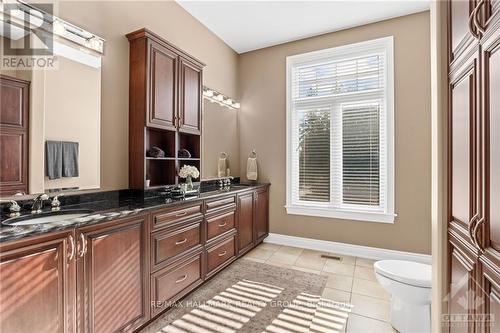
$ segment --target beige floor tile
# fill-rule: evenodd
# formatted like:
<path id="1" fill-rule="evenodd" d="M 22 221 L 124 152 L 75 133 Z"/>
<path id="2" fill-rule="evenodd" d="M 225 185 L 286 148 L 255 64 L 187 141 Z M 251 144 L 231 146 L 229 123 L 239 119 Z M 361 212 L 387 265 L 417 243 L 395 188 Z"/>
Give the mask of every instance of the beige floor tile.
<path id="1" fill-rule="evenodd" d="M 250 257 L 245 256 L 244 258 L 243 256 L 243 259 L 256 262 L 261 263 L 266 263 L 266 261 L 265 260 L 257 259 Z"/>
<path id="2" fill-rule="evenodd" d="M 340 263 L 329 260 L 328 260 L 325 265 L 323 271 L 327 273 L 333 273 L 342 275 L 351 276 L 351 278 L 354 274 L 354 267 L 353 265 L 345 264 Z"/>
<path id="3" fill-rule="evenodd" d="M 268 250 L 274 252 L 275 252 L 282 247 L 281 245 L 269 243 L 262 243 L 256 248 L 261 249 Z"/>
<path id="4" fill-rule="evenodd" d="M 359 266 L 371 268 L 373 268 L 373 264 L 375 263 L 375 260 L 363 258 L 358 258 L 360 257 L 356 258 L 356 265 Z"/>
<path id="5" fill-rule="evenodd" d="M 350 303 L 351 293 L 345 291 L 329 288 L 325 288 L 322 294 L 322 297 L 326 299 L 338 302 L 346 303 Z"/>
<path id="6" fill-rule="evenodd" d="M 354 273 L 354 277 L 356 278 L 374 281 L 377 281 L 375 275 L 373 268 L 371 268 L 360 266 L 356 266 L 355 269 Z"/>
<path id="7" fill-rule="evenodd" d="M 293 255 L 297 256 L 297 257 L 301 255 L 304 250 L 305 249 L 294 247 L 287 246 L 283 246 L 279 248 L 275 253 L 281 253 Z"/>
<path id="8" fill-rule="evenodd" d="M 390 294 L 386 292 L 383 288 L 378 282 L 374 281 L 367 280 L 354 278 L 352 292 L 355 293 L 387 300 L 390 300 Z"/>
<path id="9" fill-rule="evenodd" d="M 369 318 L 361 316 L 355 314 L 351 314 L 348 319 L 347 327 L 346 332 L 349 333 L 398 333 L 391 326 L 389 323 Z"/>
<path id="10" fill-rule="evenodd" d="M 352 277 L 336 274 L 328 274 L 328 279 L 325 287 L 337 289 L 349 292 L 351 292 L 352 288 L 353 279 Z"/>
<path id="11" fill-rule="evenodd" d="M 272 251 L 258 247 L 258 248 L 255 249 L 251 251 L 247 254 L 246 253 L 245 258 L 251 258 L 263 260 L 268 260 L 274 253 L 274 251 Z"/>
<path id="12" fill-rule="evenodd" d="M 321 271 L 320 270 L 316 270 L 302 267 L 298 266 L 296 264 L 290 268 L 300 271 L 309 273 L 321 275 Z"/>
<path id="13" fill-rule="evenodd" d="M 295 266 L 311 269 L 319 271 L 322 271 L 327 260 L 326 258 L 322 258 L 321 255 L 322 253 L 320 252 L 308 250 L 304 250 L 298 258 L 295 264 Z"/>
<path id="14" fill-rule="evenodd" d="M 265 262 L 270 263 L 275 263 L 282 264 L 290 266 L 290 267 L 294 265 L 299 256 L 300 255 L 295 255 L 279 251 L 275 253 Z"/>
<path id="15" fill-rule="evenodd" d="M 351 298 L 351 302 L 353 305 L 353 313 L 364 316 L 388 322 L 390 319 L 390 302 L 385 300 L 380 299 L 362 295 L 354 293 L 353 292 Z"/>

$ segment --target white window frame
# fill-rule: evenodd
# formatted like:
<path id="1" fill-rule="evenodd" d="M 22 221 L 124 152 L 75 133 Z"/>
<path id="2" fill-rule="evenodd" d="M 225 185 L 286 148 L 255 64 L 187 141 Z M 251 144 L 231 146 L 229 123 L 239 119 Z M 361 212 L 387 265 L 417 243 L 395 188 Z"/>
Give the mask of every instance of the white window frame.
<path id="1" fill-rule="evenodd" d="M 286 135 L 286 209 L 288 214 L 351 220 L 388 223 L 394 223 L 395 214 L 394 209 L 394 93 L 394 45 L 393 36 L 386 37 L 338 47 L 286 57 L 286 124 L 287 128 Z M 382 49 L 385 53 L 385 85 L 384 98 L 386 134 L 381 143 L 385 143 L 386 155 L 386 166 L 385 171 L 386 189 L 384 194 L 386 202 L 384 210 L 372 210 L 368 207 L 361 207 L 357 210 L 354 204 L 351 208 L 343 207 L 334 207 L 329 203 L 320 203 L 308 202 L 294 203 L 292 199 L 292 186 L 296 186 L 297 180 L 292 179 L 292 156 L 293 152 L 292 131 L 292 114 L 293 110 L 292 103 L 292 70 L 294 66 L 305 63 L 327 61 L 341 57 L 345 57 L 353 53 L 368 52 Z M 375 100 L 369 93 L 362 97 L 364 101 Z M 352 102 L 339 99 L 336 103 L 337 105 L 348 104 Z M 331 179 L 331 192 L 335 191 L 333 176 Z M 352 103 L 361 102 L 361 100 L 355 99 Z M 336 106 L 329 104 L 332 108 Z"/>

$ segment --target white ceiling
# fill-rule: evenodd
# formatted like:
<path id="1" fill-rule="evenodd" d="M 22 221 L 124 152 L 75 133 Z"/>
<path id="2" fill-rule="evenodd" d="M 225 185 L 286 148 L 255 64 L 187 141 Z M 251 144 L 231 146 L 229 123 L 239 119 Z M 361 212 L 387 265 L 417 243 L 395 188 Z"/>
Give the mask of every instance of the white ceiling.
<path id="1" fill-rule="evenodd" d="M 317 35 L 418 12 L 429 9 L 430 0 L 349 0 L 311 1 L 200 1 L 176 0 L 180 5 L 237 52 L 241 53 L 283 43 Z"/>

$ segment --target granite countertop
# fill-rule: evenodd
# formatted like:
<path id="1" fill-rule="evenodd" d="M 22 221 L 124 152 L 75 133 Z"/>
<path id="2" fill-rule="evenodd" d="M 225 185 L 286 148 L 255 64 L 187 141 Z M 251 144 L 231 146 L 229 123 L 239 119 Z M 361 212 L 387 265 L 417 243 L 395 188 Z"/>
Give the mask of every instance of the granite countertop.
<path id="1" fill-rule="evenodd" d="M 78 196 L 64 197 L 62 201 L 61 210 L 73 210 L 88 209 L 94 211 L 90 215 L 61 221 L 25 226 L 12 226 L 0 225 L 0 243 L 36 235 L 72 228 L 80 227 L 100 223 L 157 209 L 172 207 L 188 203 L 193 203 L 225 195 L 232 193 L 236 193 L 268 185 L 269 184 L 240 184 L 232 185 L 230 189 L 223 190 L 209 189 L 202 191 L 199 195 L 190 197 L 185 199 L 171 199 L 160 192 L 128 190 L 101 192 L 94 195 Z M 9 218 L 4 207 L 0 216 L 0 221 L 4 221 Z M 31 214 L 25 208 L 22 216 Z M 50 208 L 44 208 L 44 211 L 50 212 Z M 29 203 L 25 203 L 22 207 L 26 207 Z"/>

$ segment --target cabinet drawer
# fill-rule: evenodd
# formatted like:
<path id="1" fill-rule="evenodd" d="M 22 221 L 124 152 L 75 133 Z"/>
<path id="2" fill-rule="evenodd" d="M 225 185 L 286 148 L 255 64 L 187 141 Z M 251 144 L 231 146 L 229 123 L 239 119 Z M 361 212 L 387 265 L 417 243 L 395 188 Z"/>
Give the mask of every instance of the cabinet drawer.
<path id="1" fill-rule="evenodd" d="M 184 207 L 177 207 L 174 209 L 170 209 L 157 212 L 152 214 L 152 224 L 153 222 L 152 228 L 153 230 L 163 228 L 163 227 L 172 225 L 184 220 L 198 217 L 202 218 L 202 204 L 192 206 Z"/>
<path id="2" fill-rule="evenodd" d="M 168 307 L 168 303 L 178 300 L 201 283 L 202 281 L 202 272 L 201 268 L 202 260 L 202 253 L 200 253 L 179 264 L 175 264 L 165 268 L 151 275 L 151 303 L 154 304 L 153 313 L 154 315 Z"/>
<path id="3" fill-rule="evenodd" d="M 207 250 L 207 268 L 209 273 L 215 270 L 220 267 L 224 266 L 224 264 L 228 263 L 235 258 L 235 236 L 231 236 L 230 238 L 220 243 L 212 248 Z"/>
<path id="4" fill-rule="evenodd" d="M 231 211 L 220 215 L 218 215 L 207 219 L 207 239 L 209 240 L 214 238 L 220 235 L 229 230 L 233 229 L 235 225 L 235 211 Z"/>
<path id="5" fill-rule="evenodd" d="M 153 233 L 151 237 L 152 241 L 152 245 L 151 249 L 152 253 L 152 268 L 155 269 L 159 264 L 185 252 L 193 248 L 201 243 L 201 223 L 195 223 L 181 229 L 173 231 L 162 231 Z"/>
<path id="6" fill-rule="evenodd" d="M 206 208 L 206 212 L 209 213 L 215 211 L 226 209 L 235 208 L 236 204 L 236 199 L 234 195 L 233 196 L 227 197 L 222 198 L 210 201 L 207 201 L 205 204 Z"/>

